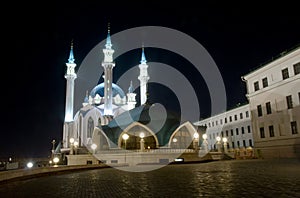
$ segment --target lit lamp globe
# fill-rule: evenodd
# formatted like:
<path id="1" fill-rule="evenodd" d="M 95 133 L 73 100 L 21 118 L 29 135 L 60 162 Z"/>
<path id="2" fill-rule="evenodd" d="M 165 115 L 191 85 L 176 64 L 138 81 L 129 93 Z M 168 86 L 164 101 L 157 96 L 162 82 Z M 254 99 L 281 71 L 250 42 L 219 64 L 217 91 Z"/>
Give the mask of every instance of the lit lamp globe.
<path id="1" fill-rule="evenodd" d="M 177 138 L 173 138 L 173 140 L 172 140 L 175 144 L 177 142 Z"/>
<path id="2" fill-rule="evenodd" d="M 55 164 L 55 165 L 59 162 L 59 158 L 58 157 L 54 157 L 53 161 Z"/>
<path id="3" fill-rule="evenodd" d="M 129 137 L 129 135 L 125 133 L 125 134 L 122 135 L 122 138 L 126 141 Z"/>
<path id="4" fill-rule="evenodd" d="M 76 148 L 79 144 L 77 141 L 74 141 L 74 145 Z"/>
<path id="5" fill-rule="evenodd" d="M 228 141 L 226 137 L 223 137 L 222 140 L 224 143 L 228 143 L 226 142 Z"/>
<path id="6" fill-rule="evenodd" d="M 194 138 L 197 139 L 199 138 L 199 135 L 196 131 L 193 135 Z"/>
<path id="7" fill-rule="evenodd" d="M 33 167 L 33 163 L 32 162 L 28 162 L 27 164 L 27 168 L 32 168 Z"/>
<path id="8" fill-rule="evenodd" d="M 218 135 L 216 138 L 217 142 L 220 142 L 221 139 Z"/>
<path id="9" fill-rule="evenodd" d="M 207 134 L 203 134 L 202 137 L 205 141 L 207 138 Z"/>
<path id="10" fill-rule="evenodd" d="M 94 151 L 97 147 L 97 146 L 94 142 L 91 146 L 91 147 Z"/>
<path id="11" fill-rule="evenodd" d="M 141 136 L 139 137 L 143 139 L 145 136 L 144 132 L 141 132 L 139 136 Z M 125 134 L 124 133 L 124 135 L 125 135 Z"/>
<path id="12" fill-rule="evenodd" d="M 69 140 L 71 144 L 73 144 L 75 140 L 73 139 L 75 138 L 70 138 L 70 140 Z"/>

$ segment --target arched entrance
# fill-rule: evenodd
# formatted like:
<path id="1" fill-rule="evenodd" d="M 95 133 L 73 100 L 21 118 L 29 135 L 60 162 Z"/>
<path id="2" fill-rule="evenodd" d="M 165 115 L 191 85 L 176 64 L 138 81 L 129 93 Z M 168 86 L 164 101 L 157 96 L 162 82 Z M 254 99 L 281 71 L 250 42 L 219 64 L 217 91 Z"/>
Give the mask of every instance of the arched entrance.
<path id="1" fill-rule="evenodd" d="M 118 146 L 121 148 L 125 149 L 125 141 L 126 141 L 126 149 L 129 150 L 134 150 L 153 149 L 158 148 L 158 140 L 156 136 L 151 129 L 150 129 L 146 126 L 138 122 L 135 122 L 130 125 L 120 134 L 118 142 Z M 124 140 L 122 137 L 124 134 L 128 134 L 128 139 Z M 145 148 L 141 148 L 142 145 Z"/>

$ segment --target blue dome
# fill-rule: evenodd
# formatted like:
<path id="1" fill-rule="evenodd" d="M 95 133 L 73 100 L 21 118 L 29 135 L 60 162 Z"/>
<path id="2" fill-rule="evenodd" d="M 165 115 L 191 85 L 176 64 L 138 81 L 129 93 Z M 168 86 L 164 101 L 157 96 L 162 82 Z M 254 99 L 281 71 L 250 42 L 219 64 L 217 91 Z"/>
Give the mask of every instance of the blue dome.
<path id="1" fill-rule="evenodd" d="M 95 98 L 96 94 L 101 95 L 99 96 L 104 97 L 104 83 L 100 83 L 102 84 L 99 84 L 95 87 L 94 87 L 90 93 L 90 96 Z M 112 94 L 114 98 L 117 94 L 119 94 L 121 98 L 125 97 L 125 94 L 121 88 L 117 85 L 113 83 L 112 84 Z"/>

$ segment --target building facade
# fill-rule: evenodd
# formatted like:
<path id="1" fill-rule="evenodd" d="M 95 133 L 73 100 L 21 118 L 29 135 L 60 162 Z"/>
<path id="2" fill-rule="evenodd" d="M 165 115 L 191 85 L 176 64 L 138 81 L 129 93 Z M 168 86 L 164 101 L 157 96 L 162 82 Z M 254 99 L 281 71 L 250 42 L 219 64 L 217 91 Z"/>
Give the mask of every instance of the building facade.
<path id="1" fill-rule="evenodd" d="M 260 156 L 265 158 L 274 157 L 300 157 L 300 135 L 299 133 L 300 125 L 300 49 L 299 47 L 288 52 L 282 53 L 280 57 L 242 77 L 247 86 L 247 97 L 249 102 L 249 106 L 251 114 L 251 125 L 252 127 L 256 153 Z"/>
<path id="2" fill-rule="evenodd" d="M 227 148 L 233 150 L 233 149 L 242 148 L 253 147 L 254 143 L 252 130 L 251 125 L 251 116 L 249 106 L 249 104 L 247 104 L 213 116 L 199 121 L 194 123 L 194 125 L 199 126 L 206 126 L 206 132 L 208 145 L 208 149 L 212 151 L 217 149 L 218 136 L 222 142 L 225 136 L 227 140 L 226 144 Z"/>

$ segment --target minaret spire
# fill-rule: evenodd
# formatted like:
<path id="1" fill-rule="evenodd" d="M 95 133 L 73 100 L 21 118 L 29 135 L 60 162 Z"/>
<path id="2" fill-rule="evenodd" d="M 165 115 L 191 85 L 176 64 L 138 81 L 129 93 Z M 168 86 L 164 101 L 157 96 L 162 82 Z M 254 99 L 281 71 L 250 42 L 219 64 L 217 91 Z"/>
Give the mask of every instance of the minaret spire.
<path id="1" fill-rule="evenodd" d="M 140 81 L 140 97 L 141 105 L 145 104 L 145 103 L 147 99 L 147 83 L 150 78 L 148 74 L 147 68 L 148 68 L 147 62 L 146 59 L 144 50 L 144 46 L 142 47 L 142 51 L 141 60 L 139 66 L 140 70 L 140 74 L 138 78 Z"/>
<path id="2" fill-rule="evenodd" d="M 74 82 L 77 77 L 75 70 L 76 65 L 73 50 L 73 40 L 72 40 L 71 44 L 70 55 L 69 53 L 68 63 L 66 63 L 67 69 L 65 76 L 67 82 L 66 85 L 66 99 L 65 110 L 64 129 L 63 140 L 63 144 L 65 148 L 67 147 L 69 143 L 69 139 L 73 134 L 72 130 L 73 128 L 73 116 L 74 96 Z"/>
<path id="3" fill-rule="evenodd" d="M 105 47 L 103 50 L 104 56 L 104 61 L 103 59 L 102 65 L 104 68 L 104 115 L 113 115 L 112 98 L 112 88 L 113 72 L 113 68 L 115 65 L 115 63 L 113 61 L 113 55 L 114 51 L 112 48 L 112 46 L 110 34 L 110 26 L 108 26 L 108 32 Z"/>

